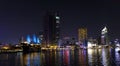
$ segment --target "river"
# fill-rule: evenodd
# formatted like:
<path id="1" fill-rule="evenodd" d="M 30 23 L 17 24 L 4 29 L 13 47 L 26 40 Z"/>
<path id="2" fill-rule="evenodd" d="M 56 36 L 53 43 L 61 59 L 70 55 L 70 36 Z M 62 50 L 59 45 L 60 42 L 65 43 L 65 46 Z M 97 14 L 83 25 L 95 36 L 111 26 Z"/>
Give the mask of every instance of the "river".
<path id="1" fill-rule="evenodd" d="M 74 50 L 66 49 L 58 51 L 44 51 L 40 52 L 26 53 L 19 52 L 17 53 L 0 53 L 0 66 L 120 66 L 120 53 L 116 52 L 120 49 L 118 48 L 114 49 L 104 48 L 102 49 L 90 49 L 84 50 L 86 49 Z"/>

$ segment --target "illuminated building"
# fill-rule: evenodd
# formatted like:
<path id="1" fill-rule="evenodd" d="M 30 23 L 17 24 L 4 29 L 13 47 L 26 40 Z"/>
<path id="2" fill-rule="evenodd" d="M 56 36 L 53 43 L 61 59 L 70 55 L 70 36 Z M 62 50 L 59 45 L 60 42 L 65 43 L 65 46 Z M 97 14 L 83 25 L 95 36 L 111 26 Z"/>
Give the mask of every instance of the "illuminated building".
<path id="1" fill-rule="evenodd" d="M 119 39 L 115 39 L 114 44 L 118 47 L 120 47 Z"/>
<path id="2" fill-rule="evenodd" d="M 41 44 L 41 39 L 38 37 L 36 37 L 36 44 Z"/>
<path id="3" fill-rule="evenodd" d="M 43 43 L 44 38 L 43 40 L 44 35 L 43 37 L 43 32 L 41 32 L 38 37 L 39 40 L 37 41 L 38 43 L 43 44 L 44 42 Z"/>
<path id="4" fill-rule="evenodd" d="M 91 37 L 88 39 L 88 41 L 87 45 L 88 43 L 87 47 L 89 48 L 93 48 L 97 46 L 98 42 L 98 40 Z"/>
<path id="5" fill-rule="evenodd" d="M 45 46 L 52 45 L 57 45 L 58 42 L 60 37 L 60 18 L 57 13 L 49 12 L 48 12 L 45 17 L 44 28 L 44 42 Z"/>
<path id="6" fill-rule="evenodd" d="M 37 43 L 37 38 L 35 34 L 33 34 L 33 42 L 36 43 Z"/>
<path id="7" fill-rule="evenodd" d="M 33 37 L 32 42 L 35 44 L 41 44 L 40 41 L 41 43 L 41 38 L 35 34 L 33 34 Z"/>
<path id="8" fill-rule="evenodd" d="M 32 40 L 30 36 L 31 35 L 27 35 L 27 39 L 26 39 L 28 44 L 40 44 L 41 39 L 37 36 L 34 34 L 33 33 Z"/>
<path id="9" fill-rule="evenodd" d="M 78 29 L 78 39 L 79 43 L 83 45 L 83 46 L 87 46 L 87 28 L 82 28 Z"/>
<path id="10" fill-rule="evenodd" d="M 28 34 L 27 39 L 28 44 L 30 44 L 31 40 L 30 35 L 29 36 Z"/>
<path id="11" fill-rule="evenodd" d="M 109 43 L 108 40 L 108 29 L 105 27 L 104 27 L 101 32 L 101 42 L 104 46 L 105 45 Z"/>

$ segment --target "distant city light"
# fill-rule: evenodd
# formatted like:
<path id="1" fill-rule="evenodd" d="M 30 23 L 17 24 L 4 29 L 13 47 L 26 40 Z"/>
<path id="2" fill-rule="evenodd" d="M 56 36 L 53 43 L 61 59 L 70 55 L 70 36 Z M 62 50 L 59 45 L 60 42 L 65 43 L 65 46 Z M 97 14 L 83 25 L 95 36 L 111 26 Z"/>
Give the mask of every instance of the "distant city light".
<path id="1" fill-rule="evenodd" d="M 37 41 L 36 35 L 34 33 L 33 35 L 33 42 L 36 43 Z"/>
<path id="2" fill-rule="evenodd" d="M 93 51 L 93 49 L 88 49 L 90 50 L 87 50 L 89 55 L 92 55 Z"/>
<path id="3" fill-rule="evenodd" d="M 105 26 L 102 31 L 102 35 L 103 34 L 107 33 L 107 28 Z"/>
<path id="4" fill-rule="evenodd" d="M 28 34 L 27 39 L 28 44 L 30 44 L 31 40 L 30 36 Z"/>
<path id="5" fill-rule="evenodd" d="M 91 48 L 92 46 L 92 45 L 89 41 L 88 43 L 88 48 Z"/>
<path id="6" fill-rule="evenodd" d="M 88 46 L 86 47 L 91 48 L 97 45 L 94 43 L 88 42 Z"/>
<path id="7" fill-rule="evenodd" d="M 57 19 L 56 23 L 60 23 Z"/>
<path id="8" fill-rule="evenodd" d="M 120 48 L 115 48 L 116 53 L 117 52 L 120 51 Z"/>
<path id="9" fill-rule="evenodd" d="M 40 41 L 38 37 L 37 40 L 37 44 L 41 42 Z"/>
<path id="10" fill-rule="evenodd" d="M 60 17 L 56 16 L 56 19 L 60 19 Z"/>

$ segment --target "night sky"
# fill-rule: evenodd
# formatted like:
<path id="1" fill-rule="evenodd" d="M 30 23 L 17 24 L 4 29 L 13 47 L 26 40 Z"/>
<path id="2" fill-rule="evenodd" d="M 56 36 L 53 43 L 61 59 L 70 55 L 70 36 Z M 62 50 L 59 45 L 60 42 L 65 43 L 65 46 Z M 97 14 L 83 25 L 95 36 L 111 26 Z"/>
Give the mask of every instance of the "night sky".
<path id="1" fill-rule="evenodd" d="M 118 0 L 85 0 L 77 1 L 73 0 L 73 1 L 68 0 L 68 1 L 61 0 L 57 1 L 51 0 L 30 0 L 0 0 L 0 42 L 9 43 L 17 43 L 20 37 L 22 36 L 27 37 L 25 36 L 29 34 L 31 35 L 35 33 L 37 33 L 43 30 L 42 25 L 45 13 L 45 12 L 50 10 L 54 11 L 58 11 L 60 15 L 61 19 L 61 35 L 64 36 L 68 36 L 77 38 L 77 34 L 78 28 L 83 27 L 87 27 L 88 29 L 88 37 L 90 37 L 92 36 L 96 38 L 96 37 L 100 36 L 100 32 L 106 25 L 109 31 L 109 36 L 112 37 L 111 39 L 119 38 L 120 36 L 120 30 L 119 32 L 120 24 L 120 1 Z"/>

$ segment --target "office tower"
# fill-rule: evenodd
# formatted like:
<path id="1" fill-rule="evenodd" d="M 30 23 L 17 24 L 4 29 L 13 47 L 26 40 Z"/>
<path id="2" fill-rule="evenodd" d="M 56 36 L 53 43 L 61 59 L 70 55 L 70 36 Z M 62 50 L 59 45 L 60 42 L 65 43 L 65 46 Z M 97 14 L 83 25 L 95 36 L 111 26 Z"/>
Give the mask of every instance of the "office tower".
<path id="1" fill-rule="evenodd" d="M 44 42 L 45 46 L 56 45 L 57 45 L 58 42 L 60 37 L 60 18 L 58 14 L 58 13 L 51 12 L 47 12 L 46 17 L 45 15 L 44 29 Z"/>
<path id="2" fill-rule="evenodd" d="M 87 45 L 87 28 L 81 28 L 79 29 L 78 30 L 78 39 L 79 43 L 86 47 Z"/>
<path id="3" fill-rule="evenodd" d="M 105 27 L 104 27 L 101 32 L 101 44 L 105 45 L 109 43 L 108 38 L 108 29 Z"/>

